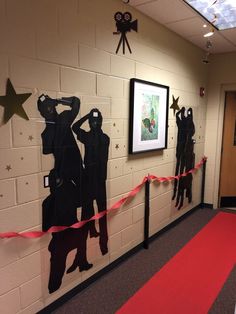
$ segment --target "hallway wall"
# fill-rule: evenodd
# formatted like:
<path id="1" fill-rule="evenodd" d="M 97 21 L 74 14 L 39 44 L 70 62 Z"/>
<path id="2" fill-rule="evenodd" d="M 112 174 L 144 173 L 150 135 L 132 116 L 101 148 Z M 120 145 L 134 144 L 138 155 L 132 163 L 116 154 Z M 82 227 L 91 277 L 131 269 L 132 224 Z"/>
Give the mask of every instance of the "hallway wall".
<path id="1" fill-rule="evenodd" d="M 236 90 L 236 53 L 227 53 L 211 56 L 209 67 L 208 99 L 207 105 L 206 126 L 206 137 L 205 154 L 208 158 L 206 176 L 205 203 L 213 204 L 214 208 L 217 208 L 218 204 L 219 177 L 220 173 L 221 148 L 222 144 L 223 121 L 224 113 L 224 103 L 225 92 L 228 90 Z"/>
<path id="2" fill-rule="evenodd" d="M 202 62 L 203 52 L 174 33 L 117 0 L 0 0 L 0 95 L 6 95 L 6 81 L 9 76 L 18 93 L 29 92 L 33 94 L 23 106 L 30 118 L 28 122 L 15 115 L 6 125 L 0 127 L 0 232 L 17 231 L 41 230 L 42 201 L 48 194 L 48 189 L 43 188 L 43 176 L 47 175 L 53 164 L 53 159 L 49 156 L 42 155 L 41 134 L 44 124 L 37 110 L 37 98 L 42 92 L 52 97 L 77 96 L 81 99 L 80 117 L 96 107 L 101 111 L 104 118 L 103 129 L 111 138 L 108 168 L 107 193 L 109 206 L 124 196 L 144 178 L 148 173 L 160 176 L 173 175 L 175 166 L 176 125 L 172 110 L 169 111 L 168 149 L 129 157 L 128 151 L 129 80 L 134 77 L 170 86 L 170 106 L 172 102 L 172 96 L 179 97 L 179 105 L 193 108 L 196 131 L 195 136 L 196 142 L 195 146 L 196 162 L 200 161 L 204 152 L 206 105 L 206 99 L 199 96 L 200 86 L 206 87 L 208 69 Z M 109 236 L 109 253 L 102 257 L 100 252 L 97 239 L 88 239 L 88 260 L 95 265 L 87 272 L 76 272 L 64 276 L 61 289 L 49 296 L 47 289 L 50 256 L 47 247 L 51 237 L 47 235 L 40 239 L 30 240 L 22 239 L 0 240 L 0 312 L 5 314 L 16 313 L 34 313 L 46 306 L 141 242 L 143 238 L 144 194 L 143 189 L 136 197 L 108 216 Z M 194 175 L 193 186 L 193 200 L 190 205 L 185 201 L 183 210 L 177 211 L 172 199 L 172 184 L 151 185 L 151 203 L 150 234 L 153 234 L 192 208 L 200 203 L 201 170 Z M 120 37 L 112 35 L 115 30 L 114 12 L 129 10 L 133 15 L 133 19 L 138 19 L 138 33 L 132 32 L 127 34 L 133 54 L 114 54 Z M 68 266 L 73 259 L 74 251 L 68 258 Z M 0 118 L 4 109 L 0 106 Z"/>

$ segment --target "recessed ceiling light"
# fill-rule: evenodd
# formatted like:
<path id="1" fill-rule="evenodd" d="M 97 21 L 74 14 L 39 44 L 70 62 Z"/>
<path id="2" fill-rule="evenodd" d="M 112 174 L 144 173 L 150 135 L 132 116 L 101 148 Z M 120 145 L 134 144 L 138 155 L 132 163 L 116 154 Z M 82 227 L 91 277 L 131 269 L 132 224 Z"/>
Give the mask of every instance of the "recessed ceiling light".
<path id="1" fill-rule="evenodd" d="M 214 34 L 214 30 L 211 31 L 203 35 L 205 37 L 210 37 Z"/>
<path id="2" fill-rule="evenodd" d="M 207 24 L 204 24 L 203 27 L 206 28 L 207 26 Z"/>

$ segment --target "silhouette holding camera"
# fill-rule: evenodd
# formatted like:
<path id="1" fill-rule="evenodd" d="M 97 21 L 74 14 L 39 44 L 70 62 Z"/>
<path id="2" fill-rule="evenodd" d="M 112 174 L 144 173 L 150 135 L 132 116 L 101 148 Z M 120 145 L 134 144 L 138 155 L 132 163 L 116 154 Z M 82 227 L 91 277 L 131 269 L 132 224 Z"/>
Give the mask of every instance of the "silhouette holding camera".
<path id="1" fill-rule="evenodd" d="M 136 20 L 132 21 L 132 17 L 131 13 L 127 12 L 123 13 L 119 12 L 116 12 L 114 16 L 116 23 L 117 32 L 113 32 L 114 35 L 116 35 L 120 34 L 120 38 L 116 51 L 117 54 L 122 44 L 123 50 L 123 54 L 125 54 L 125 44 L 126 44 L 128 48 L 130 53 L 132 53 L 129 43 L 127 39 L 126 33 L 131 31 L 132 30 L 136 31 L 137 33 L 138 21 Z"/>
<path id="2" fill-rule="evenodd" d="M 71 129 L 71 125 L 79 112 L 80 106 L 80 99 L 73 97 L 58 99 L 53 99 L 46 95 L 41 95 L 38 100 L 38 109 L 40 113 L 45 119 L 46 126 L 41 135 L 43 147 L 43 154 L 53 154 L 54 158 L 54 167 L 49 174 L 49 179 L 50 195 L 44 200 L 42 205 L 43 215 L 42 227 L 43 231 L 47 231 L 51 226 L 69 226 L 77 222 L 77 208 L 81 206 L 82 200 L 82 188 L 83 166 L 81 154 Z M 62 278 L 64 274 L 66 265 L 66 259 L 69 252 L 74 249 L 77 249 L 79 271 L 87 270 L 94 265 L 88 263 L 86 255 L 86 244 L 88 233 L 88 225 L 84 225 L 81 229 L 69 229 L 56 233 L 52 233 L 52 238 L 48 248 L 51 254 L 50 265 L 50 274 L 48 288 L 50 293 L 54 292 L 61 286 Z M 59 103 L 69 107 L 69 110 L 65 110 L 58 115 L 56 107 Z"/>
<path id="3" fill-rule="evenodd" d="M 195 141 L 192 138 L 195 133 L 195 128 L 193 120 L 193 112 L 191 107 L 187 111 L 187 116 L 185 116 L 185 107 L 182 107 L 176 114 L 176 122 L 178 129 L 177 141 L 176 154 L 176 165 L 175 176 L 180 175 L 191 170 L 194 166 L 195 161 L 194 146 Z M 172 199 L 173 201 L 176 197 L 176 208 L 177 206 L 179 211 L 183 205 L 184 197 L 184 193 L 186 190 L 186 197 L 188 198 L 189 204 L 192 200 L 192 181 L 193 177 L 191 172 L 186 176 L 182 176 L 179 180 L 175 179 L 174 186 L 174 193 Z"/>
<path id="4" fill-rule="evenodd" d="M 101 113 L 98 109 L 92 109 L 89 114 L 88 114 L 83 117 L 72 126 L 72 128 L 76 135 L 78 140 L 83 143 L 85 148 L 84 163 L 83 191 L 82 212 L 81 220 L 90 219 L 94 214 L 94 207 L 93 202 L 96 201 L 99 213 L 107 209 L 106 185 L 107 173 L 108 152 L 110 141 L 109 137 L 102 132 L 102 123 L 103 119 Z M 99 235 L 99 242 L 101 251 L 103 255 L 108 252 L 107 245 L 108 240 L 107 227 L 107 218 L 106 215 L 99 219 L 99 234 L 95 228 L 95 221 L 93 220 L 89 222 L 89 229 L 90 237 L 96 237 Z M 86 132 L 81 126 L 87 120 L 90 127 L 90 131 Z"/>

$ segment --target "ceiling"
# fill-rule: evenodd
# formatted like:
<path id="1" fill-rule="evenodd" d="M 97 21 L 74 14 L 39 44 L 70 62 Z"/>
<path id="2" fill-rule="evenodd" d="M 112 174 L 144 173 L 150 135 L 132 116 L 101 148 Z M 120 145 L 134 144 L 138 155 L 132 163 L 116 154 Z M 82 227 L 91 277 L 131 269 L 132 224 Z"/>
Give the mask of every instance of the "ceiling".
<path id="1" fill-rule="evenodd" d="M 130 0 L 129 4 L 163 25 L 183 37 L 197 46 L 213 54 L 231 52 L 236 51 L 236 28 L 220 31 L 215 28 L 214 35 L 208 38 L 204 38 L 203 35 L 212 29 L 212 26 L 200 15 L 182 0 Z M 207 40 L 210 40 L 212 46 L 207 49 Z M 208 24 L 207 28 L 203 28 L 203 24 Z"/>

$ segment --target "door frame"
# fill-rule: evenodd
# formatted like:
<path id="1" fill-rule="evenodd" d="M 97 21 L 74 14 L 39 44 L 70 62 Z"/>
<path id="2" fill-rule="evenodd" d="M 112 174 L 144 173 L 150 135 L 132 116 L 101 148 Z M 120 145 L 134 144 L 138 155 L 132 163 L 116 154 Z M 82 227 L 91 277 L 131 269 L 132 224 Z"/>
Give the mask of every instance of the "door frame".
<path id="1" fill-rule="evenodd" d="M 215 178 L 216 178 L 214 186 L 213 203 L 213 207 L 218 209 L 220 200 L 219 197 L 220 176 L 221 168 L 221 163 L 223 139 L 223 126 L 224 122 L 225 104 L 225 96 L 226 92 L 231 91 L 235 91 L 236 93 L 236 84 L 223 84 L 222 86 L 221 84 L 220 97 L 220 102 L 218 120 L 218 128 L 217 137 L 216 148 L 218 147 L 218 149 L 216 149 L 216 156 L 215 173 Z"/>

